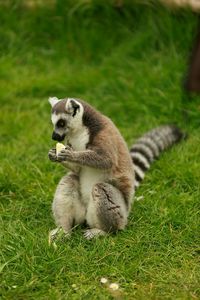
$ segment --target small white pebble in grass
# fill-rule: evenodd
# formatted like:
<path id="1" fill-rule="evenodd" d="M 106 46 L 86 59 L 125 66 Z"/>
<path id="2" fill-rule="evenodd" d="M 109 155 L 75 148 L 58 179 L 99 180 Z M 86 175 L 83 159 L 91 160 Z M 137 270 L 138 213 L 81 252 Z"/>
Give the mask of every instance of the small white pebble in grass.
<path id="1" fill-rule="evenodd" d="M 135 201 L 140 201 L 144 199 L 144 198 L 143 194 L 142 196 L 135 197 Z"/>
<path id="2" fill-rule="evenodd" d="M 119 289 L 119 285 L 116 283 L 111 283 L 109 286 L 109 288 L 113 290 L 114 291 L 118 290 Z"/>
<path id="3" fill-rule="evenodd" d="M 18 287 L 15 285 L 12 286 L 13 290 L 14 289 Z"/>
<path id="4" fill-rule="evenodd" d="M 103 277 L 100 279 L 100 281 L 102 284 L 106 284 L 108 281 L 108 279 Z"/>

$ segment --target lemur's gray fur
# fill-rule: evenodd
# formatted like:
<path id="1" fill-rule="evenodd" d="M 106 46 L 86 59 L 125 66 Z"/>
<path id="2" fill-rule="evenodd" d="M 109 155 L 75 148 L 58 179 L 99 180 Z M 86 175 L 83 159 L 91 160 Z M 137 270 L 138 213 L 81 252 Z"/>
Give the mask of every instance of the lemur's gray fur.
<path id="1" fill-rule="evenodd" d="M 73 227 L 86 221 L 89 227 L 85 232 L 85 237 L 89 239 L 95 236 L 117 231 L 125 228 L 133 199 L 135 189 L 144 177 L 145 171 L 149 169 L 151 163 L 162 151 L 181 139 L 183 135 L 179 129 L 173 126 L 163 126 L 153 130 L 146 134 L 135 143 L 129 152 L 126 144 L 119 131 L 109 118 L 103 115 L 88 104 L 81 100 L 70 98 L 59 100 L 55 97 L 49 99 L 52 109 L 52 121 L 54 128 L 52 139 L 59 141 L 63 141 L 66 147 L 57 156 L 55 148 L 49 151 L 49 160 L 60 163 L 65 167 L 71 171 L 61 179 L 56 190 L 52 206 L 57 228 L 62 228 L 66 234 L 70 233 Z M 55 237 L 57 230 L 53 230 L 51 236 Z"/>

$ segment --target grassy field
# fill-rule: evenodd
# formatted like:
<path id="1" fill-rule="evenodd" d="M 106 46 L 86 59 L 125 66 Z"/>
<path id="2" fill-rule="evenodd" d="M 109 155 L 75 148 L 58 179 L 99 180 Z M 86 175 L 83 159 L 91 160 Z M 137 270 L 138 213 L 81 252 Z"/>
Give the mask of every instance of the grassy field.
<path id="1" fill-rule="evenodd" d="M 28 0 L 24 6 L 21 1 L 3 1 L 0 5 L 0 66 L 0 162 L 0 192 L 2 224 L 1 250 L 2 255 L 1 276 L 1 299 L 122 299 L 200 299 L 200 266 L 199 262 L 200 246 L 199 237 L 200 159 L 200 106 L 199 97 L 190 98 L 183 94 L 181 87 L 187 67 L 186 63 L 193 39 L 197 21 L 195 16 L 189 12 L 174 13 L 153 5 L 134 5 L 129 3 L 121 9 L 114 8 L 109 1 L 57 1 L 56 5 L 50 4 L 54 1 L 46 1 L 46 5 L 33 6 Z M 78 228 L 69 241 L 59 244 L 57 250 L 48 246 L 48 232 L 55 227 L 51 211 L 51 204 L 56 185 L 65 172 L 62 167 L 51 163 L 47 156 L 49 149 L 55 144 L 51 139 L 50 107 L 47 100 L 50 95 L 61 98 L 66 96 L 79 97 L 86 100 L 112 119 L 119 128 L 129 145 L 144 132 L 160 124 L 175 123 L 189 133 L 189 138 L 161 156 L 148 173 L 136 196 L 144 196 L 143 200 L 135 202 L 125 231 L 105 238 L 89 241 L 83 239 L 82 228 Z M 114 292 L 99 282 L 102 277 L 108 278 L 110 282 L 117 282 L 120 286 L 119 292 Z M 183 110 L 187 110 L 187 116 L 183 117 Z"/>

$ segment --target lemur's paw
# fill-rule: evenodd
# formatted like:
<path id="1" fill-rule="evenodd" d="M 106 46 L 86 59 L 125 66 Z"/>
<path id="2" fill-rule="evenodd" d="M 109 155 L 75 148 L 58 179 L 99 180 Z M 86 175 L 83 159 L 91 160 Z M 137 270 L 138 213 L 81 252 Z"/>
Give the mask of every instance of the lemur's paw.
<path id="1" fill-rule="evenodd" d="M 60 227 L 58 227 L 54 229 L 49 232 L 49 236 L 48 241 L 49 241 L 49 245 L 53 244 L 54 247 L 57 247 L 56 242 L 61 242 L 59 241 L 63 242 L 68 238 L 70 237 L 70 232 L 66 232 Z"/>
<path id="2" fill-rule="evenodd" d="M 90 240 L 96 237 L 102 236 L 106 235 L 106 232 L 100 229 L 94 228 L 93 229 L 89 229 L 84 231 L 84 237 L 88 240 Z"/>
<path id="3" fill-rule="evenodd" d="M 57 161 L 56 148 L 53 148 L 49 150 L 48 156 L 51 161 L 56 162 Z"/>
<path id="4" fill-rule="evenodd" d="M 73 149 L 68 146 L 67 147 L 59 152 L 57 156 L 57 160 L 60 162 L 65 161 L 71 161 L 73 158 Z"/>
<path id="5" fill-rule="evenodd" d="M 57 235 L 58 235 L 58 233 L 63 229 L 60 227 L 58 227 L 54 229 L 49 232 L 49 244 L 55 240 Z"/>

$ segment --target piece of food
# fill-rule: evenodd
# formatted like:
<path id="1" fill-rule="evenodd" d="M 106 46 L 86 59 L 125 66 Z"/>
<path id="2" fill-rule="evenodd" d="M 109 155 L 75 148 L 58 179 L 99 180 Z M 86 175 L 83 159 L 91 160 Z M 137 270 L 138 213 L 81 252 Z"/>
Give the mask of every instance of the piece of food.
<path id="1" fill-rule="evenodd" d="M 65 145 L 64 145 L 61 143 L 57 143 L 56 146 L 56 155 L 58 155 L 58 153 L 64 149 L 65 149 Z"/>

